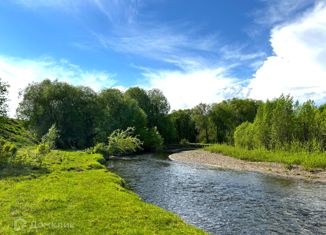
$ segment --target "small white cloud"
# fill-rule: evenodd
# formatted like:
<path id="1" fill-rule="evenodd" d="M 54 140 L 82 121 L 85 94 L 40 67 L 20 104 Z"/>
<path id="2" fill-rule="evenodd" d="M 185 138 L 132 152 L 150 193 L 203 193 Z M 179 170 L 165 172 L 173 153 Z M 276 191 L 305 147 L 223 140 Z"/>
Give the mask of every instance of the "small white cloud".
<path id="1" fill-rule="evenodd" d="M 135 23 L 131 26 L 117 29 L 113 35 L 105 35 L 98 33 L 94 33 L 94 35 L 102 46 L 108 49 L 112 49 L 118 52 L 136 55 L 172 64 L 182 69 L 193 67 L 200 68 L 204 62 L 206 64 L 210 61 L 201 54 L 203 53 L 217 56 L 217 39 L 215 35 L 202 35 L 198 37 L 198 32 L 193 32 L 186 28 L 174 25 L 170 26 L 159 24 L 148 24 L 144 25 Z"/>
<path id="2" fill-rule="evenodd" d="M 268 57 L 260 68 L 256 72 L 248 87 L 251 90 L 250 97 L 260 99 L 269 99 L 274 98 L 282 94 L 290 94 L 300 100 L 313 99 L 317 101 L 326 99 L 326 14 L 326 4 L 319 4 L 313 10 L 308 13 L 304 14 L 301 18 L 294 22 L 273 29 L 271 35 L 271 45 L 275 55 Z"/>
<path id="3" fill-rule="evenodd" d="M 237 79 L 225 75 L 225 68 L 217 68 L 215 69 L 206 69 L 194 71 L 188 71 L 184 72 L 178 71 L 166 71 L 150 72 L 148 71 L 143 74 L 146 79 L 147 77 L 149 84 L 144 88 L 148 89 L 153 88 L 157 88 L 163 91 L 164 94 L 170 102 L 172 111 L 174 109 L 191 108 L 202 102 L 209 103 L 218 102 L 230 96 L 242 96 L 241 92 L 242 88 Z"/>
<path id="4" fill-rule="evenodd" d="M 18 93 L 28 85 L 33 82 L 37 82 L 46 79 L 64 81 L 76 85 L 88 86 L 97 91 L 106 87 L 111 87 L 117 83 L 114 79 L 115 75 L 110 74 L 102 71 L 89 71 L 81 69 L 78 65 L 72 64 L 65 60 L 56 61 L 50 58 L 44 58 L 36 60 L 32 60 L 17 58 L 2 56 L 0 56 L 0 77 L 10 85 L 9 94 L 9 112 L 11 117 L 14 117 L 19 101 Z"/>

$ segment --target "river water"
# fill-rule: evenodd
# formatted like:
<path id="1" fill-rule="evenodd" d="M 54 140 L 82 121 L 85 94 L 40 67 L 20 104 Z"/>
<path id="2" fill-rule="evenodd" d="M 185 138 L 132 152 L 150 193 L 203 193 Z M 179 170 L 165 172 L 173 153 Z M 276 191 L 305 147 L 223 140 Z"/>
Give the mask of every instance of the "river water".
<path id="1" fill-rule="evenodd" d="M 170 161 L 166 155 L 147 154 L 110 161 L 109 168 L 126 180 L 127 186 L 139 195 L 144 201 L 152 203 L 177 214 L 186 222 L 213 234 L 326 234 L 326 185 L 309 183 L 303 181 L 287 180 L 256 173 L 227 170 L 222 170 L 194 164 L 187 164 Z"/>

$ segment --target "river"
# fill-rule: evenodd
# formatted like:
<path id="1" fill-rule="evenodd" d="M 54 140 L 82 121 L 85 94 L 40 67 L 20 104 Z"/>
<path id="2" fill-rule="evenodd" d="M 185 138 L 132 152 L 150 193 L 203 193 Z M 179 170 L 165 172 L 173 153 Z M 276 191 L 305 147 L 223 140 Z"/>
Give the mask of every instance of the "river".
<path id="1" fill-rule="evenodd" d="M 326 186 L 321 184 L 314 184 L 302 181 L 282 179 L 251 172 L 241 172 L 229 170 L 224 170 L 193 164 L 187 164 L 171 161 L 167 158 L 167 154 L 146 154 L 109 161 L 109 168 L 126 180 L 127 186 L 139 195 L 145 201 L 159 206 L 177 214 L 186 222 L 213 234 L 322 234 L 326 234 Z"/>

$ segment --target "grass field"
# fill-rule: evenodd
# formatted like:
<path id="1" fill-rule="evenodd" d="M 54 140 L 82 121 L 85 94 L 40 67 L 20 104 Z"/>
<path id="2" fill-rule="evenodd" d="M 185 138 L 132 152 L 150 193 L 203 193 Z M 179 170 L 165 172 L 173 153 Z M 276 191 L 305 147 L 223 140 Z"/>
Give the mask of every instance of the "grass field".
<path id="1" fill-rule="evenodd" d="M 244 160 L 252 161 L 265 162 L 273 162 L 282 163 L 288 166 L 295 165 L 300 165 L 308 170 L 317 168 L 326 169 L 326 153 L 317 153 L 299 152 L 277 151 L 270 151 L 262 149 L 249 150 L 237 147 L 226 145 L 221 145 L 215 144 L 217 145 L 213 145 L 203 148 L 207 151 L 218 153 L 222 153 L 222 154 Z"/>
<path id="2" fill-rule="evenodd" d="M 0 179 L 0 234 L 14 234 L 18 232 L 22 234 L 203 234 L 205 233 L 192 226 L 185 224 L 179 217 L 156 206 L 145 203 L 135 194 L 123 187 L 124 182 L 120 177 L 106 170 L 105 166 L 100 163 L 103 159 L 101 155 L 76 152 L 53 151 L 44 157 L 41 162 L 34 160 L 28 156 L 33 154 L 32 148 L 24 148 L 19 151 L 18 156 L 24 160 L 18 164 L 1 170 Z"/>
<path id="3" fill-rule="evenodd" d="M 1 118 L 0 116 L 0 141 L 3 140 L 13 142 L 18 146 L 21 146 L 32 145 L 36 143 L 36 138 L 25 128 L 24 123 L 24 122 L 19 120 L 6 118 Z"/>

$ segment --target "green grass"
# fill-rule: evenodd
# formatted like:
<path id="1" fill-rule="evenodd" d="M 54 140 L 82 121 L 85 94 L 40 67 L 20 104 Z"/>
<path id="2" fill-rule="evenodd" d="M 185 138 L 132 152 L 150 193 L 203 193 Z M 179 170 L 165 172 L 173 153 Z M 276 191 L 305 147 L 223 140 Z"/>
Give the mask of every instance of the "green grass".
<path id="1" fill-rule="evenodd" d="M 288 166 L 293 165 L 300 165 L 309 170 L 317 168 L 326 169 L 326 153 L 316 153 L 302 152 L 276 151 L 269 151 L 265 149 L 261 149 L 249 150 L 242 148 L 226 145 L 221 145 L 215 144 L 217 145 L 212 145 L 205 148 L 204 150 L 217 153 L 221 153 L 228 156 L 234 157 L 239 159 L 251 161 L 266 162 L 273 162 L 282 163 Z"/>
<path id="2" fill-rule="evenodd" d="M 5 118 L 1 118 L 0 116 L 0 140 L 3 140 L 13 142 L 18 146 L 22 146 L 31 145 L 35 144 L 37 142 L 35 136 L 34 136 L 26 129 L 23 121 L 13 119 Z"/>
<path id="3" fill-rule="evenodd" d="M 34 160 L 32 148 L 26 148 L 19 151 L 18 155 L 22 160 L 19 164 L 3 169 L 7 174 L 0 173 L 0 234 L 16 234 L 17 230 L 21 234 L 205 234 L 201 230 L 186 224 L 177 216 L 158 207 L 144 202 L 134 193 L 123 187 L 124 181 L 116 175 L 110 172 L 100 163 L 104 159 L 98 154 L 89 154 L 81 152 L 73 152 L 53 151 L 44 157 L 42 164 Z"/>

